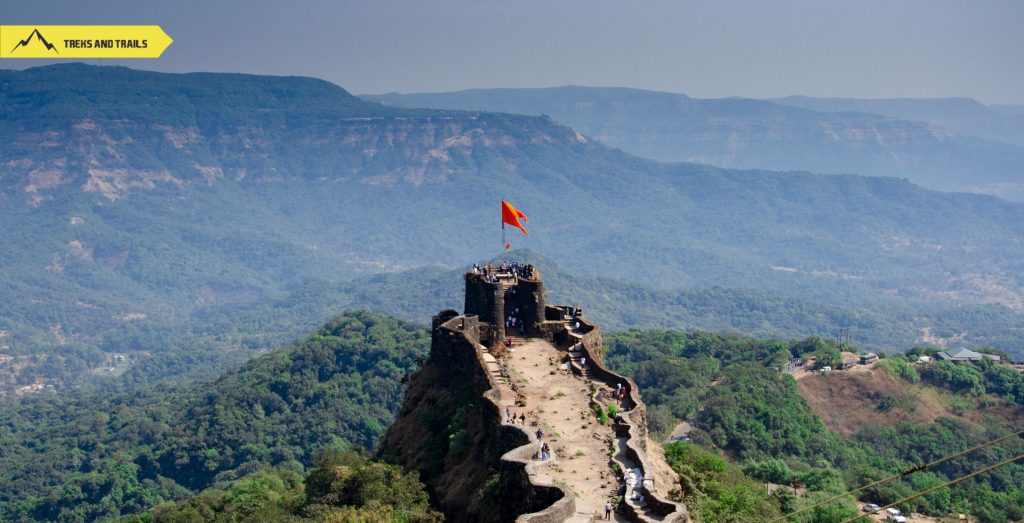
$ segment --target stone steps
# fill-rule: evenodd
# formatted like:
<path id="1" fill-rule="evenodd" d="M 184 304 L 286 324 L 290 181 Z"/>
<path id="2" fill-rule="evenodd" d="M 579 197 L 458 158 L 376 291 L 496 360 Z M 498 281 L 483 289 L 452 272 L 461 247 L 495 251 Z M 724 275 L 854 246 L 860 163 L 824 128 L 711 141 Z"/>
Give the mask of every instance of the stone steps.
<path id="1" fill-rule="evenodd" d="M 588 380 L 592 379 L 593 373 L 589 365 L 584 366 L 581 362 L 584 357 L 584 353 L 580 349 L 575 351 L 568 351 L 572 362 L 581 369 L 581 377 Z"/>
<path id="2" fill-rule="evenodd" d="M 502 372 L 500 365 L 496 358 L 490 354 L 488 350 L 484 347 L 483 352 L 483 359 L 486 365 L 488 372 L 494 381 L 496 383 L 502 385 L 508 385 L 508 380 Z"/>

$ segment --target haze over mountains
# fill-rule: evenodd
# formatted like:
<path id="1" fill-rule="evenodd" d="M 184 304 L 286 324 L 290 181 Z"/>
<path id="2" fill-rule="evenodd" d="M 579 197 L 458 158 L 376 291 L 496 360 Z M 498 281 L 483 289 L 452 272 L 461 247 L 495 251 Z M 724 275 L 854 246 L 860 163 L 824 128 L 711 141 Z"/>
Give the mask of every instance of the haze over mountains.
<path id="1" fill-rule="evenodd" d="M 913 318 L 967 307 L 983 320 L 955 322 L 938 335 L 971 345 L 990 342 L 1011 351 L 1024 302 L 1024 206 L 989 196 L 935 192 L 896 178 L 816 175 L 804 172 L 738 171 L 702 165 L 661 163 L 617 151 L 549 118 L 471 111 L 395 108 L 363 101 L 335 85 L 310 78 L 215 74 L 169 74 L 71 64 L 0 73 L 0 240 L 5 247 L 0 254 L 0 354 L 50 353 L 66 358 L 32 364 L 48 373 L 81 372 L 104 363 L 109 352 L 161 353 L 184 341 L 160 329 L 208 332 L 231 323 L 234 313 L 282 300 L 301 304 L 302 297 L 365 274 L 437 265 L 452 268 L 499 254 L 498 203 L 502 195 L 528 213 L 530 237 L 513 236 L 513 245 L 538 251 L 571 274 L 642 283 L 670 293 L 649 302 L 661 307 L 689 307 L 669 296 L 680 289 L 743 288 L 739 293 L 718 292 L 716 298 L 743 304 L 750 290 L 797 303 L 901 312 L 899 344 L 930 324 Z M 223 348 L 262 348 L 281 337 L 271 319 L 256 314 L 265 323 L 220 334 Z M 687 324 L 701 314 L 637 309 L 628 325 L 641 325 L 649 313 Z M 337 303 L 355 306 L 369 303 L 364 286 Z M 798 114 L 819 114 L 752 100 Z M 792 332 L 765 325 L 757 333 Z M 416 271 L 402 275 L 415 285 Z"/>
<path id="2" fill-rule="evenodd" d="M 398 107 L 425 107 L 546 115 L 612 147 L 656 160 L 696 162 L 730 168 L 797 169 L 821 173 L 843 173 L 903 177 L 923 186 L 942 190 L 990 193 L 1014 200 L 1024 200 L 1024 116 L 1012 107 L 986 106 L 971 99 L 885 99 L 873 100 L 790 97 L 772 100 L 736 98 L 696 99 L 680 94 L 620 88 L 567 87 L 534 89 L 486 89 L 439 93 L 367 95 L 366 99 Z"/>
<path id="3" fill-rule="evenodd" d="M 971 98 L 905 99 L 896 99 L 821 98 L 802 96 L 791 96 L 769 100 L 776 103 L 822 112 L 849 112 L 872 113 L 907 120 L 927 122 L 963 134 L 1024 147 L 1024 111 L 1021 106 L 1007 105 L 985 105 Z"/>

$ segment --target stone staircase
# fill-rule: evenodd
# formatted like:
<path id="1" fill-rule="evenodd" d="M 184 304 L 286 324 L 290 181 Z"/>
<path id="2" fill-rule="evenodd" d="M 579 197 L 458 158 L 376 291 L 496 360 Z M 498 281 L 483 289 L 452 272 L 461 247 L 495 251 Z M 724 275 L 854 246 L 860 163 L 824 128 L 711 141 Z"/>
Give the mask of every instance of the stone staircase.
<path id="1" fill-rule="evenodd" d="M 644 504 L 640 504 L 633 500 L 633 495 L 636 488 L 635 484 L 626 479 L 626 490 L 624 496 L 625 502 L 631 506 L 637 513 L 641 521 L 650 522 L 661 521 L 661 517 Z M 615 454 L 612 459 L 620 465 L 624 471 L 635 470 L 638 466 L 629 459 L 626 450 L 626 443 L 629 437 L 618 437 L 616 440 Z"/>
<path id="2" fill-rule="evenodd" d="M 482 357 L 488 372 L 494 381 L 496 383 L 500 385 L 508 385 L 509 381 L 508 376 L 499 362 L 494 356 L 490 354 L 489 350 L 485 346 L 480 346 Z"/>
<path id="3" fill-rule="evenodd" d="M 588 381 L 592 380 L 593 372 L 588 362 L 584 362 L 584 353 L 578 349 L 576 350 L 570 350 L 569 353 L 572 365 L 578 369 L 578 373 L 583 379 Z"/>

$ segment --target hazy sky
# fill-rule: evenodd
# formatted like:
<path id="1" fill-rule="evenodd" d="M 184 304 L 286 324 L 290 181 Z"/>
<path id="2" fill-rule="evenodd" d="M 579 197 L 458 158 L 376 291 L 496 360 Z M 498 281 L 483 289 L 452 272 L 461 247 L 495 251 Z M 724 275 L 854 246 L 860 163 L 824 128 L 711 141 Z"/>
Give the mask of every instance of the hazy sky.
<path id="1" fill-rule="evenodd" d="M 805 95 L 868 97 L 919 97 L 970 96 L 987 103 L 1024 103 L 1024 1 L 941 0 L 676 1 L 440 0 L 398 1 L 224 1 L 210 0 L 6 2 L 0 13 L 0 24 L 160 24 L 176 40 L 160 60 L 104 61 L 160 71 L 214 71 L 307 75 L 327 79 L 357 93 L 444 91 L 480 87 L 554 86 L 567 84 L 635 87 L 685 93 L 696 97 Z M 41 61 L 2 60 L 1 68 L 37 66 Z"/>

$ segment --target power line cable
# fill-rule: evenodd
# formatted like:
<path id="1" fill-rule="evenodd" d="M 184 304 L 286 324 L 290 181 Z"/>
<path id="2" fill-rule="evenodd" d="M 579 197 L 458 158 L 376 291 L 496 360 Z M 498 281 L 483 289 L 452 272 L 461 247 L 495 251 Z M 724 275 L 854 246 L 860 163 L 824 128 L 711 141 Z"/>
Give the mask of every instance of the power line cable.
<path id="1" fill-rule="evenodd" d="M 981 448 L 1007 440 L 1019 435 L 1024 434 L 1024 429 L 1017 432 L 983 443 L 959 452 L 928 463 L 907 468 L 895 474 L 860 487 L 820 502 L 814 505 L 807 507 L 770 521 L 769 523 L 774 523 L 785 520 L 847 496 L 895 479 L 920 471 L 924 470 L 936 465 L 967 454 Z"/>
<path id="2" fill-rule="evenodd" d="M 977 476 L 991 471 L 1024 458 L 1024 453 L 1014 457 L 989 466 L 977 471 L 936 486 L 932 487 L 879 508 L 879 511 L 884 510 L 917 498 Z M 870 516 L 870 514 L 863 514 L 843 521 L 842 523 L 851 523 Z"/>

